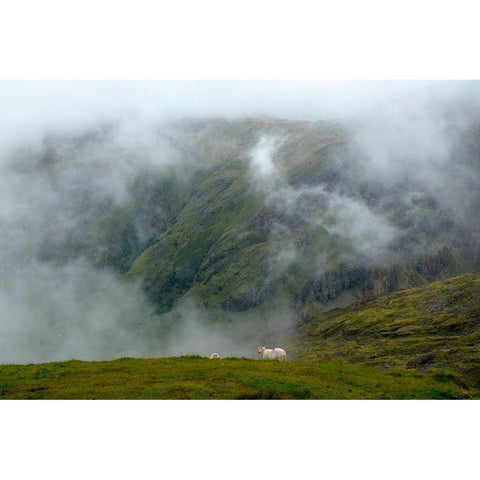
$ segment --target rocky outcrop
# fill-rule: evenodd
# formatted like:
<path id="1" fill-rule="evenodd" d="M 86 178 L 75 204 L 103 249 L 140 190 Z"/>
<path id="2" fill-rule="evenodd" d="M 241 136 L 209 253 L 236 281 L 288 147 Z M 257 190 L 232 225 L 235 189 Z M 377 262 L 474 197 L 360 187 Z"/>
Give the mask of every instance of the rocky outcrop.
<path id="1" fill-rule="evenodd" d="M 431 255 L 419 255 L 414 263 L 414 267 L 419 274 L 428 275 L 435 275 L 448 266 L 452 259 L 452 256 L 449 249 L 446 246 Z"/>
<path id="2" fill-rule="evenodd" d="M 304 303 L 308 298 L 312 298 L 319 302 L 324 303 L 334 300 L 347 290 L 358 289 L 359 293 L 367 295 L 377 295 L 394 291 L 400 287 L 400 281 L 395 265 L 379 267 L 348 266 L 343 264 L 324 272 L 321 276 L 309 280 L 297 296 L 297 301 Z M 447 268 L 452 260 L 452 255 L 449 249 L 445 247 L 430 255 L 420 255 L 411 264 L 414 271 L 422 275 L 431 276 L 437 275 Z"/>
<path id="3" fill-rule="evenodd" d="M 407 368 L 415 368 L 423 366 L 434 360 L 435 356 L 432 352 L 428 352 L 423 354 L 417 355 L 408 361 L 406 365 Z"/>
<path id="4" fill-rule="evenodd" d="M 310 280 L 304 287 L 300 297 L 302 302 L 306 302 L 307 298 L 312 297 L 316 300 L 323 303 L 335 299 L 345 291 L 357 287 L 363 290 L 370 291 L 375 294 L 390 292 L 397 288 L 398 284 L 398 280 L 396 272 L 393 267 L 376 268 L 354 267 L 349 267 L 345 265 L 340 265 L 337 267 L 327 271 L 319 278 Z"/>
<path id="5" fill-rule="evenodd" d="M 224 310 L 232 312 L 237 311 L 245 311 L 261 304 L 268 299 L 267 298 L 275 293 L 278 284 L 275 282 L 263 287 L 252 287 L 245 290 L 239 295 L 236 297 L 231 297 L 222 303 L 222 307 Z"/>

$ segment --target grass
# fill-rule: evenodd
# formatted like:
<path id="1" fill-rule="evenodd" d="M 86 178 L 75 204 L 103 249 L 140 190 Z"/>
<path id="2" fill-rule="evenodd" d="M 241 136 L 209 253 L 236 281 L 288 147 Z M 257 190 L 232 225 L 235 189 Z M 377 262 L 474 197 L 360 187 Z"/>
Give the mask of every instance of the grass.
<path id="1" fill-rule="evenodd" d="M 150 359 L 139 359 L 125 358 L 112 361 L 92 362 L 74 361 L 29 365 L 0 365 L 0 398 L 5 399 L 454 399 L 469 398 L 471 394 L 457 385 L 449 374 L 440 372 L 433 376 L 399 368 L 386 372 L 371 367 L 347 365 L 343 363 L 294 361 L 285 363 L 267 362 L 237 358 L 211 360 L 199 356 Z"/>

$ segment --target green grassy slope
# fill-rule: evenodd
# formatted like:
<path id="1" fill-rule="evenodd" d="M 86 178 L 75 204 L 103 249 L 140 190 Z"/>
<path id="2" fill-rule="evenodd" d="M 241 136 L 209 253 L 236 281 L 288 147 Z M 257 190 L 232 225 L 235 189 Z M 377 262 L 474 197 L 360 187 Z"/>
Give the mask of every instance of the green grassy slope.
<path id="1" fill-rule="evenodd" d="M 425 374 L 400 369 L 384 372 L 371 367 L 351 366 L 340 363 L 289 362 L 283 363 L 230 358 L 218 360 L 211 360 L 199 357 L 178 357 L 158 359 L 123 359 L 107 362 L 86 362 L 74 361 L 36 365 L 0 365 L 0 398 L 5 399 L 439 399 L 468 398 L 471 394 L 452 382 L 447 378 L 434 378 Z"/>
<path id="2" fill-rule="evenodd" d="M 345 309 L 338 309 L 323 314 L 313 313 L 310 320 L 284 338 L 287 348 L 297 359 L 320 361 L 339 361 L 385 369 L 400 367 L 425 372 L 442 377 L 446 372 L 463 387 L 480 391 L 480 273 L 464 275 L 414 288 L 383 295 Z"/>

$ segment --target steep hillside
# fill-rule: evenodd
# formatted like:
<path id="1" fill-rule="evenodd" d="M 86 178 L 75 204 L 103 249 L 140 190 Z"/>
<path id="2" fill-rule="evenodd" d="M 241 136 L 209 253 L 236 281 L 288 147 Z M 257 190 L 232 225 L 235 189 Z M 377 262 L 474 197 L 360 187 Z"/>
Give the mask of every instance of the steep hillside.
<path id="1" fill-rule="evenodd" d="M 275 298 L 288 298 L 299 307 L 312 299 L 323 304 L 326 309 L 354 302 L 359 298 L 420 284 L 477 268 L 479 264 L 478 222 L 464 219 L 472 211 L 473 205 L 462 211 L 455 211 L 427 186 L 406 177 L 389 186 L 377 178 L 359 174 L 362 150 L 358 150 L 352 133 L 337 123 L 246 119 L 238 121 L 185 122 L 182 132 L 195 132 L 189 145 L 191 155 L 196 156 L 199 168 L 192 177 L 187 199 L 170 226 L 159 234 L 158 240 L 136 259 L 129 272 L 131 276 L 143 279 L 146 291 L 162 311 L 167 311 L 184 295 L 199 298 L 205 307 L 234 311 L 244 311 Z M 478 145 L 469 137 L 469 147 L 453 153 L 457 165 L 472 164 L 478 173 L 479 163 L 471 160 L 479 153 Z M 265 164 L 255 165 L 256 157 Z"/>
<path id="2" fill-rule="evenodd" d="M 285 344 L 294 357 L 304 360 L 327 361 L 338 361 L 387 369 L 402 367 L 432 374 L 440 378 L 453 378 L 460 386 L 477 391 L 480 387 L 480 273 L 475 273 L 379 296 L 344 309 L 339 309 L 320 314 L 315 306 L 311 304 L 311 317 L 301 326 L 284 332 L 283 336 L 274 338 Z"/>

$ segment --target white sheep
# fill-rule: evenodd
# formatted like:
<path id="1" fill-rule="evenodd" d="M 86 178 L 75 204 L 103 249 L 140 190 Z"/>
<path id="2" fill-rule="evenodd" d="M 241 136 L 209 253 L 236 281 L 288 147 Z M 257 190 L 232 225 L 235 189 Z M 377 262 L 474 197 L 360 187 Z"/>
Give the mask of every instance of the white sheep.
<path id="1" fill-rule="evenodd" d="M 260 346 L 258 349 L 258 353 L 263 355 L 263 360 L 271 360 L 286 361 L 286 352 L 282 348 L 278 348 L 268 349 L 264 346 Z"/>
<path id="2" fill-rule="evenodd" d="M 221 357 L 217 354 L 219 353 L 212 353 L 212 356 L 211 354 L 210 359 L 218 359 Z"/>

